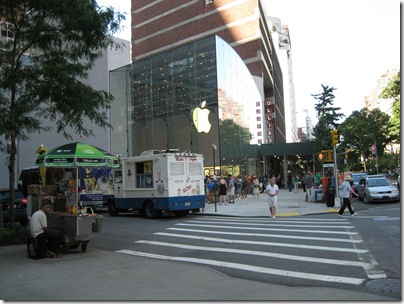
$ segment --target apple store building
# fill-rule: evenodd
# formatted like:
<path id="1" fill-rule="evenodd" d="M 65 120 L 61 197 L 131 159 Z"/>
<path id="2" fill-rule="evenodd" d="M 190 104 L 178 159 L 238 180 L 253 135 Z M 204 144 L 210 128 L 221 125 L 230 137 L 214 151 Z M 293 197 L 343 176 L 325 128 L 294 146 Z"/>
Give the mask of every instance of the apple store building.
<path id="1" fill-rule="evenodd" d="M 215 35 L 138 61 L 110 72 L 110 92 L 115 98 L 110 113 L 110 119 L 112 127 L 111 136 L 111 152 L 125 156 L 135 156 L 146 150 L 158 150 L 175 149 L 203 154 L 205 161 L 205 174 L 214 175 L 234 175 L 259 174 L 264 173 L 259 147 L 262 142 L 261 121 L 263 105 L 261 96 L 253 78 L 244 63 L 235 51 L 220 37 Z"/>

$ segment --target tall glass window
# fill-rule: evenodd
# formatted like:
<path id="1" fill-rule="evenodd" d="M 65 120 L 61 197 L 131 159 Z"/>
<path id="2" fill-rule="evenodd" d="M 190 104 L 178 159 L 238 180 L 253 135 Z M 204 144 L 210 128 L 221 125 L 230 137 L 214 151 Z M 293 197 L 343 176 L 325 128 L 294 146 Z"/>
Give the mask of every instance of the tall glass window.
<path id="1" fill-rule="evenodd" d="M 121 98 L 126 90 L 127 83 L 131 83 L 131 92 L 127 99 L 127 143 L 129 156 L 139 155 L 146 150 L 164 150 L 168 148 L 204 154 L 205 167 L 212 167 L 209 173 L 213 173 L 213 155 L 215 155 L 216 174 L 245 174 L 256 173 L 255 168 L 249 169 L 255 162 L 257 151 L 256 146 L 259 141 L 259 134 L 256 111 L 262 109 L 261 97 L 250 73 L 239 56 L 224 40 L 217 36 L 211 37 L 132 63 L 129 81 L 116 80 L 120 74 L 118 70 L 111 72 L 111 83 L 115 84 L 111 89 L 112 94 Z M 218 150 L 212 151 L 212 143 L 216 144 Z M 111 112 L 119 110 L 113 107 Z M 118 81 L 123 86 L 119 89 Z M 122 104 L 122 101 L 115 104 Z"/>

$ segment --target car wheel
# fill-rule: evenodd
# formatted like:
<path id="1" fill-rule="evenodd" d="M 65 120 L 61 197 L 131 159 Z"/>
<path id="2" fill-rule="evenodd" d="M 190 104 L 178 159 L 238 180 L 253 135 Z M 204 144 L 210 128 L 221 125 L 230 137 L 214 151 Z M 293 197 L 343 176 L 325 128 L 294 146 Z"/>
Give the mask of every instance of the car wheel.
<path id="1" fill-rule="evenodd" d="M 366 194 L 364 194 L 363 199 L 363 200 L 365 204 L 369 204 L 369 201 Z"/>

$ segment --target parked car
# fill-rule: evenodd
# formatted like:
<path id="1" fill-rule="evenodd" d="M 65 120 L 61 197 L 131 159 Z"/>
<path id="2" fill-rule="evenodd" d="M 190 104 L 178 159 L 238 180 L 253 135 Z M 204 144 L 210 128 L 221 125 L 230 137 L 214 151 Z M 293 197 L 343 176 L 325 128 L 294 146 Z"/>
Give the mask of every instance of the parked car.
<path id="1" fill-rule="evenodd" d="M 352 173 L 351 176 L 353 181 L 355 193 L 358 193 L 357 189 L 357 185 L 358 185 L 361 178 L 369 175 L 367 174 L 369 173 L 363 172 L 359 172 L 361 173 Z"/>
<path id="2" fill-rule="evenodd" d="M 27 200 L 24 196 L 21 190 L 15 189 L 14 192 L 14 204 L 15 222 L 19 222 L 22 226 L 28 223 L 27 210 Z M 0 192 L 0 202 L 2 210 L 3 223 L 8 223 L 10 220 L 9 216 L 10 200 L 10 190 L 6 189 L 2 189 Z"/>
<path id="3" fill-rule="evenodd" d="M 361 178 L 357 187 L 359 199 L 364 201 L 364 203 L 377 202 L 377 201 L 384 202 L 399 201 L 400 198 L 398 189 L 392 185 L 386 177 L 382 175 L 369 175 Z"/>

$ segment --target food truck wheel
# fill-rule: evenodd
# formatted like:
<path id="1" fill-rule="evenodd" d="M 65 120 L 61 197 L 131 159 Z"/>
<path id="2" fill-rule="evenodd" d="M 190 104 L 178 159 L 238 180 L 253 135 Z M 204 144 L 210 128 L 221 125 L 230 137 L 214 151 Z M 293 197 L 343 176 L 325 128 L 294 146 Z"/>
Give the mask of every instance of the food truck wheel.
<path id="1" fill-rule="evenodd" d="M 81 251 L 84 253 L 86 251 L 88 242 L 83 242 L 81 245 Z"/>
<path id="2" fill-rule="evenodd" d="M 148 201 L 146 202 L 145 202 L 143 210 L 144 210 L 144 214 L 146 218 L 153 219 L 160 217 L 162 215 L 162 211 L 160 210 L 156 210 L 153 203 L 154 202 Z"/>
<path id="3" fill-rule="evenodd" d="M 183 217 L 187 215 L 188 215 L 189 211 L 190 210 L 182 210 L 180 211 L 173 211 L 174 215 L 178 217 Z"/>
<path id="4" fill-rule="evenodd" d="M 110 216 L 118 216 L 119 212 L 119 211 L 116 207 L 114 202 L 110 202 L 108 205 L 108 212 Z"/>

